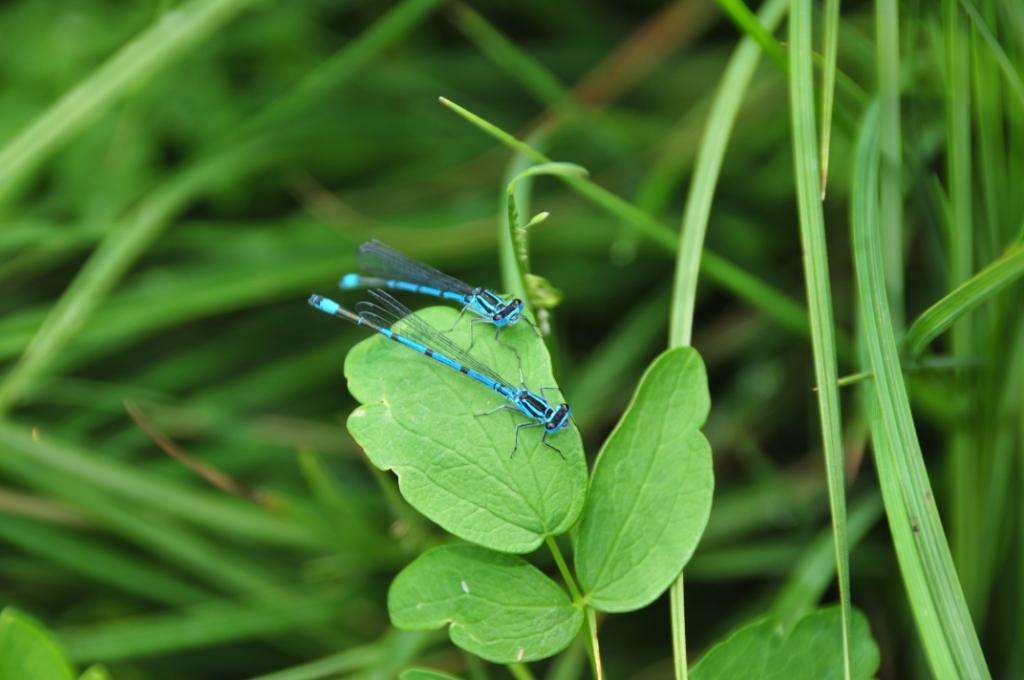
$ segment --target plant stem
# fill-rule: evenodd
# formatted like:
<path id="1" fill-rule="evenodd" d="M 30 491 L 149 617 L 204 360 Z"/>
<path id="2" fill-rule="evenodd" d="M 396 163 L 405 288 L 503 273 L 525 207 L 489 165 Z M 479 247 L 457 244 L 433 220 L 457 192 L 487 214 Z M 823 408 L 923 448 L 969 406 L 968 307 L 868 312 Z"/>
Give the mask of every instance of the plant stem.
<path id="1" fill-rule="evenodd" d="M 676 680 L 686 680 L 688 672 L 687 665 L 685 630 L 684 599 L 684 578 L 682 572 L 671 587 L 670 595 L 673 653 Z"/>
<path id="2" fill-rule="evenodd" d="M 545 541 L 555 560 L 559 570 L 569 589 L 574 602 L 582 603 L 582 596 L 578 587 L 555 540 L 551 535 L 545 535 Z"/>
<path id="3" fill-rule="evenodd" d="M 589 634 L 589 644 L 592 649 L 595 673 L 598 680 L 604 680 L 604 676 L 597 633 L 597 623 L 595 610 L 591 607 L 586 607 L 585 609 L 587 620 L 587 626 Z"/>
<path id="4" fill-rule="evenodd" d="M 586 642 L 588 656 L 591 662 L 595 677 L 599 680 L 603 680 L 604 676 L 601 661 L 597 633 L 595 613 L 592 608 L 584 605 L 587 631 Z M 554 538 L 546 534 L 545 541 L 572 596 L 574 603 L 583 605 L 583 599 L 580 591 Z"/>
<path id="5" fill-rule="evenodd" d="M 511 675 L 518 680 L 535 680 L 535 677 L 526 664 L 517 663 L 508 664 L 507 667 Z"/>

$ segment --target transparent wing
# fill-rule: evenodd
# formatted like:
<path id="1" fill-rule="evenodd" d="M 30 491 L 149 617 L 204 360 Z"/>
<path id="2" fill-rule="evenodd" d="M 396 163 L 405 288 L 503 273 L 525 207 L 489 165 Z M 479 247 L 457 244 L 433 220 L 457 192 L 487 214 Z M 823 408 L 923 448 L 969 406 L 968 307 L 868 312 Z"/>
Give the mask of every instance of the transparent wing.
<path id="1" fill-rule="evenodd" d="M 463 281 L 448 275 L 430 266 L 412 259 L 377 240 L 372 240 L 361 245 L 358 254 L 358 261 L 361 269 L 366 273 L 379 278 L 402 280 L 443 290 L 466 294 L 473 292 L 473 288 Z"/>
<path id="2" fill-rule="evenodd" d="M 356 305 L 359 316 L 377 325 L 394 328 L 395 332 L 422 344 L 435 352 L 442 354 L 468 368 L 514 391 L 512 384 L 473 356 L 437 329 L 425 321 L 384 291 L 375 289 L 368 292 L 373 302 L 361 302 Z"/>

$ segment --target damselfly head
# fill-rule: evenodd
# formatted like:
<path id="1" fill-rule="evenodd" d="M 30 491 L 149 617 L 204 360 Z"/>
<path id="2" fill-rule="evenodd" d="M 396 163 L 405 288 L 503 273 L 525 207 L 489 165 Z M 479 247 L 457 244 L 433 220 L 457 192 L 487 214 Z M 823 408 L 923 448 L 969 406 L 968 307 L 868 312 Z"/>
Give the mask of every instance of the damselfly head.
<path id="1" fill-rule="evenodd" d="M 500 309 L 495 316 L 495 322 L 501 326 L 513 324 L 519 321 L 522 316 L 523 310 L 523 304 L 522 299 L 514 298 Z"/>
<path id="2" fill-rule="evenodd" d="M 563 429 L 569 424 L 571 417 L 571 407 L 566 403 L 561 403 L 546 421 L 545 426 L 546 431 L 550 433 L 554 433 Z"/>

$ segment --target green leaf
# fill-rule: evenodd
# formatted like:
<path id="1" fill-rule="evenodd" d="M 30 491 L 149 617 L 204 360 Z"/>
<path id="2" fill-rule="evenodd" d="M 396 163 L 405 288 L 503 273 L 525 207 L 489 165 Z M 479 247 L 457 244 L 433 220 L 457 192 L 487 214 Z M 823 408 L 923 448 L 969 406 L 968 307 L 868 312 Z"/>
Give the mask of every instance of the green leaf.
<path id="1" fill-rule="evenodd" d="M 100 665 L 94 665 L 87 669 L 79 678 L 79 680 L 111 680 L 111 676 L 104 666 Z"/>
<path id="2" fill-rule="evenodd" d="M 70 680 L 74 677 L 71 667 L 65 655 L 52 635 L 45 628 L 22 613 L 9 607 L 0 612 L 0 679 L 30 678 L 37 680 L 65 679 Z"/>
<path id="3" fill-rule="evenodd" d="M 582 611 L 571 604 L 565 592 L 545 575 L 521 558 L 498 553 L 467 544 L 445 545 L 428 551 L 402 570 L 393 582 L 388 595 L 388 610 L 395 627 L 412 630 L 434 629 L 450 623 L 449 634 L 454 644 L 485 659 L 497 663 L 512 663 L 547 658 L 566 648 L 578 633 L 583 619 Z"/>
<path id="4" fill-rule="evenodd" d="M 401 493 L 418 510 L 452 534 L 492 549 L 520 553 L 535 550 L 545 535 L 565 532 L 575 523 L 584 502 L 587 470 L 579 434 L 574 425 L 548 439 L 561 450 L 562 456 L 541 443 L 541 428 L 529 427 L 520 431 L 518 449 L 514 454 L 515 426 L 526 418 L 503 411 L 484 416 L 475 416 L 506 404 L 502 398 L 467 376 L 378 335 L 355 346 L 346 358 L 345 371 L 353 396 L 362 404 L 348 418 L 348 429 L 376 467 L 396 472 Z M 501 341 L 514 346 L 520 355 L 528 385 L 536 390 L 555 384 L 546 348 L 530 327 L 521 324 L 502 333 Z M 478 331 L 472 354 L 514 384 L 519 371 L 514 353 L 492 341 L 490 327 Z M 452 308 L 429 308 L 418 315 L 439 329 L 450 329 L 457 315 Z M 448 335 L 460 347 L 469 347 L 471 324 L 464 320 Z"/>
<path id="5" fill-rule="evenodd" d="M 710 446 L 699 429 L 706 420 L 710 404 L 704 365 L 696 349 L 681 347 L 666 351 L 648 368 L 627 411 L 603 447 L 595 465 L 587 503 L 580 525 L 576 549 L 576 566 L 587 603 L 602 611 L 630 611 L 644 606 L 660 595 L 673 581 L 692 555 L 709 517 L 714 484 Z"/>
<path id="6" fill-rule="evenodd" d="M 690 671 L 690 680 L 723 680 L 741 677 L 758 678 L 764 680 L 825 680 L 843 678 L 843 650 L 841 638 L 841 611 L 836 607 L 818 610 L 803 618 L 787 636 L 776 621 L 766 617 L 741 626 L 710 649 Z M 854 608 L 851 619 L 851 678 L 872 678 L 879 667 L 880 657 L 866 618 Z"/>
<path id="7" fill-rule="evenodd" d="M 456 676 L 431 669 L 415 668 L 411 668 L 402 672 L 399 677 L 399 680 L 459 680 Z"/>

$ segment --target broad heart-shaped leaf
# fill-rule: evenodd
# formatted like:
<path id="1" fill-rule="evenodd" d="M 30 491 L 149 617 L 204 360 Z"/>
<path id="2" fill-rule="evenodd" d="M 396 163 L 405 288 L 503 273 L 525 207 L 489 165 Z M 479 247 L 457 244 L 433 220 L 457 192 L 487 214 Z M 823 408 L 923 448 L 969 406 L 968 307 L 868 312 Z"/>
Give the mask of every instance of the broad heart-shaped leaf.
<path id="1" fill-rule="evenodd" d="M 376 467 L 395 471 L 402 495 L 419 511 L 454 535 L 499 551 L 521 553 L 535 550 L 545 535 L 562 533 L 575 523 L 584 502 L 587 470 L 579 433 L 573 425 L 548 438 L 550 443 L 560 449 L 563 456 L 541 444 L 542 427 L 524 428 L 519 435 L 519 447 L 513 456 L 515 424 L 529 421 L 523 416 L 506 411 L 475 417 L 507 403 L 501 396 L 465 375 L 400 344 L 377 335 L 353 347 L 344 365 L 351 393 L 363 404 L 348 417 L 349 431 Z M 501 332 L 500 341 L 515 347 L 521 356 L 527 383 L 535 391 L 554 385 L 548 354 L 541 338 L 524 322 Z M 495 343 L 493 326 L 476 323 L 473 356 L 518 386 L 518 366 L 512 350 Z M 434 307 L 418 312 L 421 318 L 442 330 L 450 328 L 457 317 L 455 309 Z M 470 318 L 463 318 L 448 337 L 460 347 L 469 347 Z M 552 401 L 559 401 L 558 391 L 546 391 Z"/>
<path id="2" fill-rule="evenodd" d="M 34 680 L 72 680 L 73 676 L 72 669 L 63 652 L 51 634 L 40 625 L 27 616 L 9 607 L 0 612 L 0 679 L 30 678 Z"/>
<path id="3" fill-rule="evenodd" d="M 431 669 L 411 668 L 403 671 L 399 676 L 399 680 L 459 680 L 458 677 L 439 671 Z"/>
<path id="4" fill-rule="evenodd" d="M 698 353 L 690 347 L 667 350 L 648 368 L 628 409 L 605 444 L 596 462 L 576 544 L 576 567 L 588 603 L 599 610 L 614 612 L 629 611 L 648 605 L 669 586 L 692 555 L 709 517 L 714 484 L 710 446 L 699 429 L 705 421 L 710 406 L 705 369 Z"/>
<path id="5" fill-rule="evenodd" d="M 543 573 L 521 558 L 492 551 L 468 544 L 452 544 L 438 547 L 425 552 L 399 573 L 392 584 L 388 596 L 388 609 L 393 624 L 398 628 L 414 630 L 434 629 L 450 623 L 449 634 L 454 644 L 495 664 L 537 660 L 551 656 L 566 648 L 577 634 L 582 623 L 582 610 L 572 605 L 566 593 Z"/>
<path id="6" fill-rule="evenodd" d="M 729 680 L 740 677 L 759 678 L 765 680 L 840 680 L 843 676 L 841 615 L 838 607 L 818 609 L 801 619 L 787 636 L 776 622 L 769 618 L 762 618 L 739 627 L 710 649 L 689 672 L 690 680 Z M 851 677 L 855 680 L 872 678 L 879 667 L 880 657 L 866 618 L 854 608 L 851 620 Z"/>

